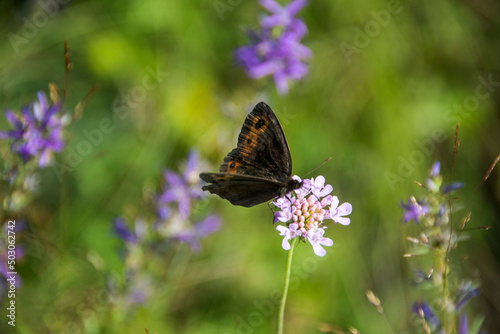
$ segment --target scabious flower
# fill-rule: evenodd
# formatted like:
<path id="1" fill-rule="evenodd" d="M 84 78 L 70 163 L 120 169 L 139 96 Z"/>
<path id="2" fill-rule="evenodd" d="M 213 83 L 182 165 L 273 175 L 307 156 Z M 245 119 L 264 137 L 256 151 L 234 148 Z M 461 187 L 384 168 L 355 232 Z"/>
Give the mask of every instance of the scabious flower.
<path id="1" fill-rule="evenodd" d="M 13 125 L 14 129 L 9 131 L 0 131 L 0 139 L 13 140 L 11 147 L 11 151 L 15 152 L 22 157 L 24 164 L 33 159 L 37 159 L 39 167 L 45 167 L 52 161 L 54 152 L 60 152 L 64 148 L 63 131 L 65 127 L 70 121 L 70 115 L 62 113 L 62 103 L 49 104 L 46 95 L 42 92 L 37 92 L 38 100 L 31 103 L 27 106 L 22 108 L 20 116 L 9 110 L 5 112 L 6 119 Z"/>
<path id="2" fill-rule="evenodd" d="M 330 185 L 325 185 L 325 179 L 322 175 L 316 178 L 302 180 L 297 176 L 292 177 L 303 184 L 302 188 L 295 190 L 286 196 L 276 200 L 272 203 L 282 210 L 276 212 L 274 216 L 274 222 L 286 223 L 286 226 L 279 224 L 276 228 L 284 238 L 282 246 L 285 250 L 290 250 L 289 240 L 298 237 L 306 240 L 311 244 L 316 255 L 320 256 L 324 256 L 326 252 L 323 246 L 332 246 L 334 241 L 323 236 L 327 227 L 323 224 L 325 219 L 330 219 L 337 223 L 344 225 L 350 225 L 350 219 L 345 217 L 352 212 L 352 205 L 346 202 L 339 206 L 338 197 L 329 195 L 334 188 Z"/>
<path id="3" fill-rule="evenodd" d="M 287 94 L 289 81 L 299 80 L 306 75 L 308 71 L 307 66 L 303 61 L 312 55 L 311 50 L 302 44 L 301 40 L 307 32 L 307 28 L 304 22 L 294 16 L 307 4 L 307 0 L 294 0 L 288 6 L 283 7 L 274 0 L 261 0 L 259 3 L 273 14 L 263 17 L 260 22 L 261 26 L 261 31 L 249 31 L 250 45 L 244 46 L 236 50 L 236 56 L 237 62 L 245 68 L 249 76 L 254 79 L 264 77 L 272 74 L 279 94 Z"/>

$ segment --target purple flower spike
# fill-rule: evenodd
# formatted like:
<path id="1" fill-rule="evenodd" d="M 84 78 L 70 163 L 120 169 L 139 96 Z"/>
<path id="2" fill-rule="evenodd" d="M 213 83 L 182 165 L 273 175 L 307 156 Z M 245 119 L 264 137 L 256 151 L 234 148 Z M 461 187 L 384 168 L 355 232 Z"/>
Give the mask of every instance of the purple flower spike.
<path id="1" fill-rule="evenodd" d="M 308 73 L 307 65 L 302 61 L 312 56 L 312 51 L 299 42 L 307 32 L 307 28 L 303 21 L 294 17 L 307 3 L 307 1 L 301 0 L 292 1 L 287 7 L 283 7 L 274 0 L 262 0 L 260 4 L 273 14 L 265 17 L 260 21 L 262 29 L 260 32 L 252 31 L 248 34 L 252 44 L 240 48 L 236 50 L 236 58 L 238 63 L 244 67 L 251 78 L 255 79 L 271 75 L 273 76 L 277 89 L 280 94 L 287 94 L 289 89 L 289 81 L 299 80 Z"/>
<path id="2" fill-rule="evenodd" d="M 219 230 L 221 225 L 221 218 L 216 215 L 209 215 L 197 222 L 193 222 L 192 217 L 197 215 L 192 212 L 195 205 L 204 195 L 202 189 L 201 179 L 199 178 L 200 168 L 200 159 L 197 150 L 191 150 L 186 161 L 186 166 L 183 173 L 177 173 L 171 170 L 164 171 L 165 184 L 163 187 L 163 192 L 159 194 L 156 200 L 156 220 L 153 227 L 164 236 L 184 243 L 188 243 L 193 251 L 199 251 L 201 248 L 201 239 Z"/>
<path id="3" fill-rule="evenodd" d="M 17 115 L 10 111 L 6 111 L 5 116 L 15 129 L 8 131 L 0 131 L 0 139 L 8 139 L 13 140 L 10 151 L 14 151 L 20 155 L 25 163 L 33 158 L 38 160 L 39 167 L 45 167 L 51 163 L 54 152 L 60 152 L 64 148 L 63 131 L 70 121 L 70 116 L 61 112 L 62 105 L 60 103 L 49 105 L 46 97 L 43 92 L 37 92 L 38 100 L 33 102 L 27 106 L 22 108 L 21 115 Z"/>

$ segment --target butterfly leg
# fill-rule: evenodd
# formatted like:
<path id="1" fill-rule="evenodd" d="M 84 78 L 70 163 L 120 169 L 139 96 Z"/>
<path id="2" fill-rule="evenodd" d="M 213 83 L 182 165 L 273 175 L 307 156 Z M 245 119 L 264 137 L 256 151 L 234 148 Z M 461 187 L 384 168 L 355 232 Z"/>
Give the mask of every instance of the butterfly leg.
<path id="1" fill-rule="evenodd" d="M 271 204 L 274 202 L 272 201 L 271 201 L 267 203 L 269 208 L 273 213 L 274 216 L 275 212 L 271 206 Z"/>

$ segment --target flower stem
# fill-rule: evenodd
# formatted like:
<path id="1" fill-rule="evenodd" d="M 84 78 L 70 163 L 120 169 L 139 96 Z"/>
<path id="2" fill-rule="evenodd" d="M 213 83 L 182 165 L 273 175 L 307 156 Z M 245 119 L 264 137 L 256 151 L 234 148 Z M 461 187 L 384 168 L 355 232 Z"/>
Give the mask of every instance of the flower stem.
<path id="1" fill-rule="evenodd" d="M 285 281 L 284 286 L 282 298 L 279 306 L 278 319 L 277 330 L 276 334 L 283 334 L 284 312 L 287 296 L 290 280 L 291 267 L 294 248 L 299 238 L 295 237 L 292 241 L 290 250 L 288 252 Z"/>

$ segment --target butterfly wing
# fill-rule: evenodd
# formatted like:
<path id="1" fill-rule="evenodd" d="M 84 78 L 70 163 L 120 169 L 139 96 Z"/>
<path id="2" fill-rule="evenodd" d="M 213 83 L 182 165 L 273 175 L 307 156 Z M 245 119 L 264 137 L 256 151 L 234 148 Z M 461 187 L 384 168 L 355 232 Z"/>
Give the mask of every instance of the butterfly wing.
<path id="1" fill-rule="evenodd" d="M 238 205 L 246 207 L 251 207 L 270 200 L 278 196 L 283 185 L 278 181 L 252 176 L 227 173 L 201 173 L 200 178 L 205 181 L 212 183 L 201 188 L 230 201 L 234 205 Z"/>
<path id="2" fill-rule="evenodd" d="M 225 158 L 220 167 L 220 173 L 226 173 L 247 175 L 280 182 L 285 183 L 290 179 L 292 170 L 292 163 L 289 148 L 282 128 L 276 116 L 270 107 L 265 102 L 260 102 L 255 106 L 253 110 L 246 118 L 238 138 L 237 148 L 233 149 Z"/>

